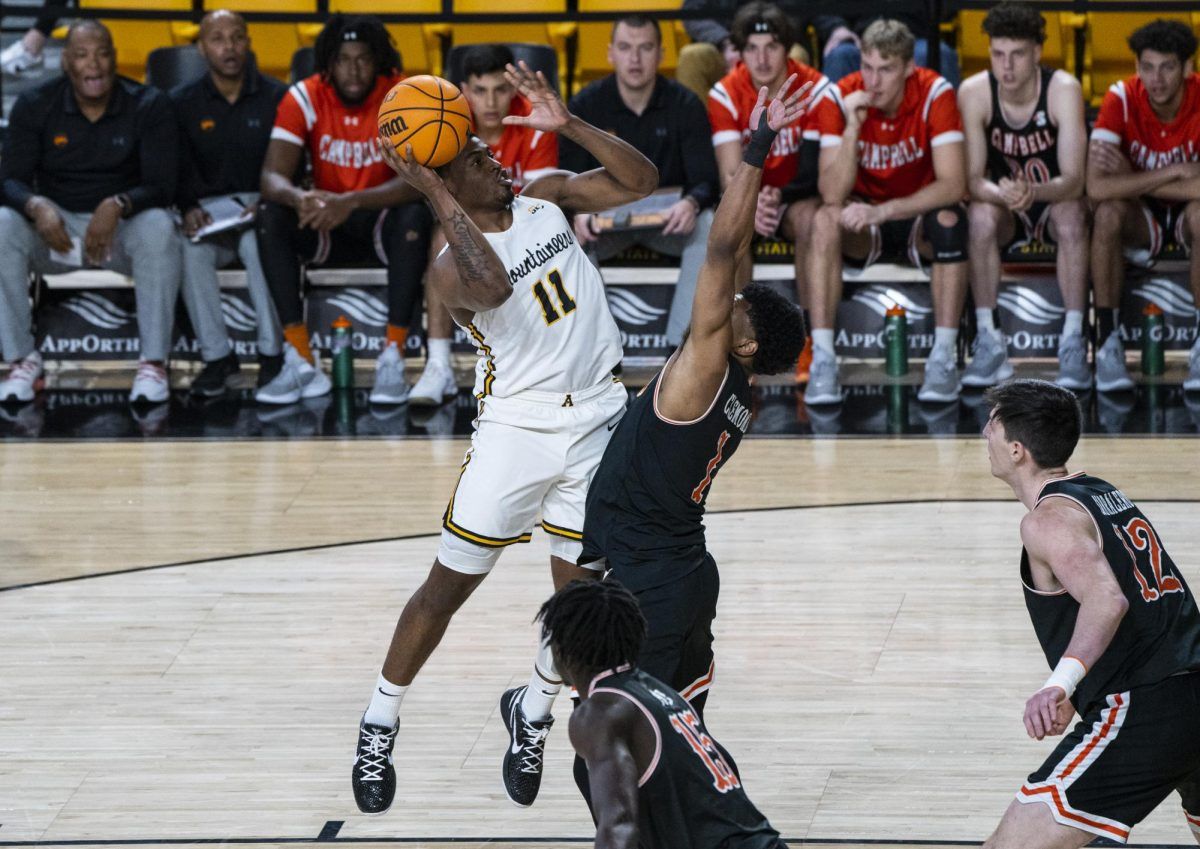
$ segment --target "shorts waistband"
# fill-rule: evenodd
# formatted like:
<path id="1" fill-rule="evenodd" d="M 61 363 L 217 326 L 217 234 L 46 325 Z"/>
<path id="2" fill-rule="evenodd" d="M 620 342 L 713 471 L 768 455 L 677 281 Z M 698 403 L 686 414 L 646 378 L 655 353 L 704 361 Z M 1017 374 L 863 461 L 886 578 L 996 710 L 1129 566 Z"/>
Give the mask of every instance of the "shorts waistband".
<path id="1" fill-rule="evenodd" d="M 612 391 L 613 385 L 620 385 L 621 381 L 616 376 L 604 380 L 586 389 L 564 393 L 558 392 L 548 392 L 536 390 L 524 390 L 497 400 L 507 400 L 559 407 L 568 407 L 575 406 L 595 400 Z"/>

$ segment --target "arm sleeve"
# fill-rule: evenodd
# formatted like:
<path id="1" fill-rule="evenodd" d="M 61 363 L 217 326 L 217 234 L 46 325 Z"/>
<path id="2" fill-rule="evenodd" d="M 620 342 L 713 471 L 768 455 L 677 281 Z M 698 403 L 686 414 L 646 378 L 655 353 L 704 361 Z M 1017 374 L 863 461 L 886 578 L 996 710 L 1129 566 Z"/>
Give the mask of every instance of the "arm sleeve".
<path id="1" fill-rule="evenodd" d="M 716 203 L 719 190 L 719 176 L 711 137 L 712 133 L 705 107 L 690 91 L 683 104 L 683 118 L 680 124 L 681 137 L 679 141 L 685 175 L 683 193 L 693 198 L 701 210 L 711 207 Z"/>
<path id="2" fill-rule="evenodd" d="M 32 106 L 26 94 L 17 99 L 10 114 L 3 155 L 0 159 L 0 185 L 2 189 L 4 202 L 23 214 L 26 202 L 36 193 L 34 187 L 35 175 L 40 157 L 40 141 Z"/>
<path id="3" fill-rule="evenodd" d="M 930 95 L 931 99 L 927 124 L 929 137 L 930 148 L 952 143 L 960 143 L 964 141 L 963 125 L 954 90 L 948 81 L 938 78 Z"/>
<path id="4" fill-rule="evenodd" d="M 133 215 L 148 208 L 169 206 L 174 202 L 179 168 L 178 128 L 173 108 L 165 95 L 156 94 L 147 105 L 138 140 L 141 174 L 141 183 L 128 192 L 132 207 L 129 214 Z"/>
<path id="5" fill-rule="evenodd" d="M 270 137 L 272 139 L 279 139 L 303 147 L 315 122 L 315 112 L 306 94 L 302 81 L 290 87 L 277 107 L 275 122 Z"/>
<path id="6" fill-rule="evenodd" d="M 723 81 L 713 86 L 709 93 L 707 106 L 713 148 L 731 141 L 742 143 L 742 127 L 736 106 Z"/>
<path id="7" fill-rule="evenodd" d="M 1105 142 L 1121 146 L 1124 139 L 1126 127 L 1126 90 L 1123 82 L 1118 82 L 1111 86 L 1105 95 L 1091 135 L 1092 140 Z"/>

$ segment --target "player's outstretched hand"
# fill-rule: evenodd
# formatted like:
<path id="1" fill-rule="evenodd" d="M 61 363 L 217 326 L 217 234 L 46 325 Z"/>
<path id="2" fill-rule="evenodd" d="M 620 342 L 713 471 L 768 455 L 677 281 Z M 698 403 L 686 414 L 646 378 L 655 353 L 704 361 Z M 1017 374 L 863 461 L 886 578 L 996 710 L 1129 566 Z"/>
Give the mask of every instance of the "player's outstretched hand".
<path id="1" fill-rule="evenodd" d="M 1067 708 L 1071 707 L 1061 687 L 1052 686 L 1038 691 L 1027 701 L 1024 714 L 1024 724 L 1030 737 L 1040 740 L 1049 735 L 1062 734 L 1070 720 L 1070 713 L 1063 719 L 1062 703 L 1066 702 Z"/>
<path id="2" fill-rule="evenodd" d="M 418 190 L 427 196 L 444 186 L 442 179 L 435 171 L 416 163 L 411 144 L 405 144 L 405 154 L 401 155 L 390 140 L 381 134 L 380 139 L 381 154 L 385 162 L 400 176 Z"/>
<path id="3" fill-rule="evenodd" d="M 750 115 L 749 128 L 758 128 L 762 111 L 766 109 L 768 126 L 773 130 L 778 132 L 800 118 L 808 111 L 811 99 L 808 95 L 814 84 L 810 81 L 788 95 L 797 78 L 794 73 L 785 80 L 774 99 L 767 103 L 768 90 L 766 86 L 760 88 L 757 101 Z"/>
<path id="4" fill-rule="evenodd" d="M 509 115 L 503 118 L 502 123 L 508 125 L 528 126 L 544 132 L 559 132 L 569 123 L 571 116 L 566 106 L 558 94 L 550 85 L 541 71 L 533 72 L 523 60 L 516 66 L 508 64 L 505 69 L 505 78 L 531 105 L 530 115 L 522 116 Z"/>

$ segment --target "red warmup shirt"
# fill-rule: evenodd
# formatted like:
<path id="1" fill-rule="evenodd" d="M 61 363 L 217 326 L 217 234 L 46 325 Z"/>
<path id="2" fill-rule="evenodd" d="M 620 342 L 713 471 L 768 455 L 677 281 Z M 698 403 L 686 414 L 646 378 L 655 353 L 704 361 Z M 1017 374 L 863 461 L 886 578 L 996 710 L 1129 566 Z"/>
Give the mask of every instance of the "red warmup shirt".
<path id="1" fill-rule="evenodd" d="M 904 95 L 896 115 L 890 118 L 874 107 L 869 108 L 860 130 L 858 143 L 859 163 L 853 194 L 872 203 L 911 195 L 935 180 L 932 149 L 945 144 L 964 142 L 961 118 L 952 85 L 932 70 L 917 67 L 906 81 Z M 861 73 L 856 72 L 842 79 L 818 105 L 814 116 L 823 148 L 840 145 L 846 125 L 843 98 L 864 88 Z"/>
<path id="2" fill-rule="evenodd" d="M 308 149 L 312 163 L 314 188 L 337 193 L 359 191 L 377 186 L 393 178 L 395 174 L 382 159 L 378 141 L 378 109 L 385 95 L 403 76 L 379 77 L 372 91 L 360 104 L 349 106 L 343 103 L 331 82 L 325 82 L 318 73 L 292 85 L 279 104 L 271 138 L 283 140 Z"/>
<path id="3" fill-rule="evenodd" d="M 509 172 L 513 180 L 513 191 L 517 192 L 541 175 L 558 167 L 558 141 L 556 135 L 520 125 L 504 125 L 501 137 L 495 145 L 489 145 L 491 152 Z M 509 115 L 526 116 L 532 111 L 529 102 L 517 93 L 510 104 Z"/>
<path id="4" fill-rule="evenodd" d="M 1193 73 L 1185 77 L 1183 98 L 1175 119 L 1164 124 L 1154 112 L 1142 81 L 1137 76 L 1112 84 L 1105 96 L 1090 138 L 1119 146 L 1137 171 L 1157 170 L 1174 163 L 1200 160 L 1200 77 Z"/>
<path id="5" fill-rule="evenodd" d="M 714 147 L 733 141 L 746 145 L 751 135 L 749 119 L 759 93 L 745 65 L 740 63 L 710 90 L 707 107 Z M 806 139 L 816 141 L 818 137 L 811 110 L 779 133 L 764 164 L 762 186 L 784 187 L 796 176 L 802 142 Z M 812 67 L 788 59 L 787 75 L 796 74 L 797 78 L 792 91 L 808 82 L 814 83 L 809 95 L 815 99 L 824 97 L 826 89 L 832 88 L 829 79 Z"/>

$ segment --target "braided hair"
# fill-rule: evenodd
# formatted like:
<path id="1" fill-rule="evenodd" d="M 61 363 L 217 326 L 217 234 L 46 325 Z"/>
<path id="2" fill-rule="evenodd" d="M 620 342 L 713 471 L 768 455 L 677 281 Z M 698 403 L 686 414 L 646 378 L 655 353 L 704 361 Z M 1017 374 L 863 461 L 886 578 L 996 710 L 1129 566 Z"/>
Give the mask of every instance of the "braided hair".
<path id="1" fill-rule="evenodd" d="M 543 640 L 547 641 L 559 662 L 573 669 L 589 672 L 606 670 L 636 661 L 646 634 L 646 622 L 633 595 L 618 582 L 594 580 L 574 580 L 558 591 L 542 607 L 534 620 L 541 623 Z"/>
<path id="2" fill-rule="evenodd" d="M 314 46 L 315 68 L 324 78 L 328 78 L 341 46 L 345 41 L 356 41 L 367 45 L 375 61 L 377 75 L 388 76 L 401 70 L 401 58 L 388 31 L 378 19 L 372 16 L 353 16 L 335 14 L 330 17 L 318 36 Z"/>

